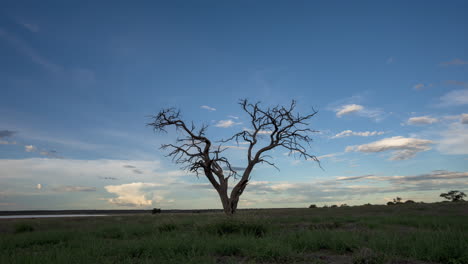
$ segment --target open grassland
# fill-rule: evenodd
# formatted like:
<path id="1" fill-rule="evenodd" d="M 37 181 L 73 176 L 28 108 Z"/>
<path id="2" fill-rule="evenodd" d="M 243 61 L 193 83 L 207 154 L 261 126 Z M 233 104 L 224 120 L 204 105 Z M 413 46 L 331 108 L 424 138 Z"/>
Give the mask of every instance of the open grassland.
<path id="1" fill-rule="evenodd" d="M 133 215 L 83 218 L 19 219 L 0 220 L 0 263 L 360 263 L 435 263 L 468 264 L 468 203 L 406 204 L 391 206 L 367 206 L 332 208 L 243 210 L 233 217 L 228 217 L 220 213 L 193 213 Z"/>

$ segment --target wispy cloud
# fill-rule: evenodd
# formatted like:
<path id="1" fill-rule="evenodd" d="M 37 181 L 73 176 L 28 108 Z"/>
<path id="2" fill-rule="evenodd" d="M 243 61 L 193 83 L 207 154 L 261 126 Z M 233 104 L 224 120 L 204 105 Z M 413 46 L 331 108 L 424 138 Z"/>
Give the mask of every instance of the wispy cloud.
<path id="1" fill-rule="evenodd" d="M 2 138 L 11 137 L 17 133 L 16 131 L 4 130 L 0 130 L 0 139 Z"/>
<path id="2" fill-rule="evenodd" d="M 441 139 L 438 142 L 437 148 L 441 153 L 451 155 L 464 155 L 468 154 L 468 127 L 464 124 L 468 123 L 468 118 L 466 114 L 464 116 L 465 123 L 463 123 L 463 118 L 461 123 L 454 123 L 450 125 L 448 129 L 440 132 Z"/>
<path id="3" fill-rule="evenodd" d="M 27 21 L 24 19 L 20 18 L 16 18 L 16 22 L 23 27 L 33 33 L 35 33 L 39 32 L 40 28 L 36 23 L 32 23 L 31 21 Z"/>
<path id="4" fill-rule="evenodd" d="M 386 64 L 391 64 L 396 60 L 392 57 L 389 57 L 386 61 Z"/>
<path id="5" fill-rule="evenodd" d="M 232 126 L 241 124 L 243 123 L 235 122 L 234 121 L 230 119 L 228 120 L 222 120 L 218 121 L 215 125 L 215 127 L 227 128 Z"/>
<path id="6" fill-rule="evenodd" d="M 332 138 L 339 138 L 351 136 L 359 136 L 366 137 L 370 136 L 381 135 L 385 133 L 386 132 L 380 131 L 372 131 L 357 132 L 350 130 L 345 130 L 331 137 Z"/>
<path id="7" fill-rule="evenodd" d="M 96 187 L 77 186 L 60 186 L 52 188 L 53 191 L 58 192 L 94 192 L 96 191 Z"/>
<path id="8" fill-rule="evenodd" d="M 453 59 L 453 60 L 440 63 L 441 66 L 445 66 L 458 65 L 464 65 L 468 64 L 468 62 L 458 58 L 457 58 Z"/>
<path id="9" fill-rule="evenodd" d="M 416 90 L 420 90 L 424 89 L 425 85 L 421 83 L 415 85 L 412 87 Z"/>
<path id="10" fill-rule="evenodd" d="M 407 124 L 414 125 L 424 125 L 431 124 L 435 123 L 439 121 L 437 118 L 435 118 L 428 116 L 422 116 L 418 117 L 412 117 L 408 119 Z"/>
<path id="11" fill-rule="evenodd" d="M 57 73 L 63 70 L 62 67 L 49 61 L 49 60 L 42 56 L 22 40 L 10 34 L 1 28 L 0 29 L 0 38 L 1 38 L 8 42 L 17 50 L 25 56 L 29 58 L 33 62 L 42 67 L 48 71 L 55 73 Z"/>
<path id="12" fill-rule="evenodd" d="M 449 80 L 448 80 L 444 82 L 446 83 L 444 84 L 453 85 L 467 87 L 468 87 L 468 83 L 463 81 Z"/>
<path id="13" fill-rule="evenodd" d="M 216 111 L 216 108 L 211 107 L 206 105 L 202 105 L 201 107 L 200 105 L 200 108 L 211 111 Z"/>
<path id="14" fill-rule="evenodd" d="M 433 141 L 429 140 L 413 138 L 407 138 L 400 136 L 395 136 L 397 137 L 392 137 L 373 142 L 367 144 L 351 146 L 346 147 L 346 152 L 350 152 L 350 151 L 370 153 L 389 151 L 393 151 L 393 154 L 390 158 L 390 160 L 405 160 L 413 157 L 419 152 L 427 151 L 431 149 L 430 145 L 434 143 Z"/>
<path id="15" fill-rule="evenodd" d="M 343 115 L 347 115 L 349 114 L 358 112 L 363 110 L 365 108 L 361 105 L 354 104 L 350 104 L 348 105 L 344 105 L 336 109 L 336 116 L 338 117 L 342 117 Z"/>
<path id="16" fill-rule="evenodd" d="M 455 106 L 468 104 L 468 89 L 463 89 L 461 90 L 455 90 L 448 93 L 444 95 L 440 98 L 441 103 L 438 105 L 443 106 Z"/>

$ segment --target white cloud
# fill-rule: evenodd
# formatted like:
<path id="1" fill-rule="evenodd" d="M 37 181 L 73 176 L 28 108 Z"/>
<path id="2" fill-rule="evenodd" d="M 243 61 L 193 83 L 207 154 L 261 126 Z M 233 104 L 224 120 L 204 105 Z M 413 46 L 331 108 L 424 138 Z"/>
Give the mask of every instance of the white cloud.
<path id="1" fill-rule="evenodd" d="M 450 61 L 440 63 L 440 65 L 444 66 L 457 65 L 464 65 L 468 64 L 468 62 L 466 61 L 464 61 L 458 58 L 456 58 Z"/>
<path id="2" fill-rule="evenodd" d="M 365 108 L 361 105 L 353 104 L 347 104 L 349 105 L 344 105 L 335 110 L 336 111 L 336 115 L 337 117 L 341 117 L 344 115 L 345 115 L 358 112 L 363 110 Z"/>
<path id="3" fill-rule="evenodd" d="M 221 120 L 216 123 L 218 124 L 215 124 L 215 127 L 218 127 L 227 128 L 232 126 L 241 124 L 242 123 L 237 123 L 232 120 L 228 119 L 230 120 Z"/>
<path id="4" fill-rule="evenodd" d="M 430 145 L 434 143 L 434 141 L 414 138 L 407 138 L 400 136 L 395 137 L 387 138 L 377 141 L 366 144 L 354 146 L 350 146 L 346 147 L 346 152 L 350 152 L 350 151 L 370 153 L 388 151 L 394 151 L 392 156 L 389 160 L 403 160 L 411 158 L 415 156 L 419 152 L 427 151 L 431 149 Z"/>
<path id="5" fill-rule="evenodd" d="M 468 89 L 463 89 L 461 90 L 455 90 L 448 93 L 444 95 L 440 98 L 441 102 L 440 105 L 443 106 L 455 106 L 468 104 Z"/>
<path id="6" fill-rule="evenodd" d="M 454 123 L 446 130 L 441 132 L 441 138 L 438 142 L 437 148 L 440 152 L 444 154 L 455 155 L 459 155 L 468 154 L 468 127 L 461 123 Z"/>
<path id="7" fill-rule="evenodd" d="M 237 119 L 235 120 L 239 119 L 239 117 L 231 115 L 228 116 L 228 117 L 233 119 Z"/>
<path id="8" fill-rule="evenodd" d="M 23 146 L 25 147 L 25 151 L 28 152 L 34 152 L 38 149 L 34 146 L 32 145 L 25 145 L 27 146 Z"/>
<path id="9" fill-rule="evenodd" d="M 150 191 L 152 188 L 165 186 L 160 184 L 154 183 L 135 182 L 131 183 L 119 185 L 110 185 L 103 187 L 110 193 L 117 194 L 117 197 L 108 199 L 108 202 L 114 204 L 122 206 L 128 206 L 147 207 L 151 206 L 153 202 L 159 202 L 164 199 L 161 195 L 157 195 Z"/>
<path id="10" fill-rule="evenodd" d="M 36 185 L 36 189 L 38 190 L 41 190 L 42 188 L 42 183 L 41 185 L 40 183 Z"/>
<path id="11" fill-rule="evenodd" d="M 346 130 L 339 133 L 332 137 L 330 138 L 338 138 L 352 136 L 361 136 L 366 137 L 370 136 L 381 135 L 385 133 L 386 132 L 380 131 L 375 131 L 355 132 L 351 130 Z"/>
<path id="12" fill-rule="evenodd" d="M 201 107 L 200 105 L 200 108 L 211 111 L 216 111 L 216 108 L 211 107 L 206 105 L 202 105 Z"/>
<path id="13" fill-rule="evenodd" d="M 437 118 L 435 118 L 428 116 L 422 116 L 418 117 L 412 117 L 408 119 L 407 123 L 411 125 L 420 125 L 431 124 L 435 123 L 439 121 Z"/>

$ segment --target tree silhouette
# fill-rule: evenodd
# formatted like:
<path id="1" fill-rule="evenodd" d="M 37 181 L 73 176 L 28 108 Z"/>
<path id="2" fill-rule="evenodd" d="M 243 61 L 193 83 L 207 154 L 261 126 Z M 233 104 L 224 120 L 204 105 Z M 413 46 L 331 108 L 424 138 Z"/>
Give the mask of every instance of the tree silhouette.
<path id="1" fill-rule="evenodd" d="M 151 117 L 153 121 L 149 124 L 155 131 L 166 132 L 167 127 L 174 127 L 181 132 L 184 136 L 176 140 L 176 144 L 165 144 L 160 147 L 167 150 L 175 163 L 183 165 L 183 168 L 198 175 L 204 175 L 218 193 L 225 213 L 230 215 L 235 213 L 240 197 L 247 186 L 253 169 L 258 164 L 267 164 L 277 168 L 266 153 L 277 147 L 286 148 L 290 153 L 305 159 L 313 160 L 320 164 L 316 156 L 308 153 L 307 148 L 312 140 L 310 134 L 317 131 L 308 128 L 308 120 L 318 113 L 314 110 L 309 114 L 303 115 L 294 112 L 297 102 L 293 100 L 289 106 L 279 106 L 264 108 L 260 107 L 260 102 L 251 103 L 246 99 L 242 99 L 239 103 L 243 110 L 249 116 L 251 128 L 237 133 L 225 140 L 221 140 L 216 143 L 206 137 L 207 126 L 203 125 L 198 130 L 193 123 L 189 126 L 182 120 L 180 112 L 174 108 L 163 109 L 156 115 Z M 230 141 L 241 142 L 247 145 L 247 164 L 241 175 L 236 169 L 222 153 L 228 148 L 221 145 Z M 236 182 L 229 195 L 228 193 L 229 182 L 230 178 Z"/>
<path id="2" fill-rule="evenodd" d="M 457 190 L 453 190 L 446 193 L 444 193 L 440 194 L 440 197 L 442 197 L 446 199 L 450 200 L 453 202 L 464 201 L 463 197 L 466 197 L 466 194 Z"/>

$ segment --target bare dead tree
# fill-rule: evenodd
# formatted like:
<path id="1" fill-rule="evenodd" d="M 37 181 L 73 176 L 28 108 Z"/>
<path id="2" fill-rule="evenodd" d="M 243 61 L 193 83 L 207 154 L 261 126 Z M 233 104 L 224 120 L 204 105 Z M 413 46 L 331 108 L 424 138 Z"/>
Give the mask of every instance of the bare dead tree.
<path id="1" fill-rule="evenodd" d="M 264 109 L 260 107 L 260 103 L 249 103 L 247 99 L 243 99 L 239 103 L 242 108 L 250 117 L 251 129 L 240 132 L 225 140 L 214 143 L 205 136 L 207 126 L 203 125 L 198 130 L 192 122 L 189 127 L 181 118 L 180 112 L 173 108 L 163 109 L 156 115 L 151 117 L 153 121 L 147 124 L 153 127 L 154 131 L 165 132 L 167 127 L 174 127 L 185 135 L 176 140 L 176 144 L 165 144 L 160 147 L 169 151 L 167 156 L 171 157 L 176 164 L 182 164 L 184 169 L 194 173 L 198 176 L 202 174 L 206 177 L 219 194 L 225 213 L 229 215 L 234 214 L 237 208 L 239 199 L 249 182 L 253 168 L 258 164 L 264 163 L 276 167 L 267 152 L 277 147 L 281 147 L 289 150 L 289 154 L 320 163 L 316 156 L 308 153 L 307 148 L 312 140 L 310 134 L 317 131 L 308 128 L 308 120 L 318 113 L 313 109 L 311 114 L 303 115 L 293 113 L 297 102 L 293 100 L 289 106 L 277 106 Z M 222 153 L 228 148 L 221 145 L 230 141 L 241 142 L 248 145 L 247 152 L 247 165 L 242 174 L 238 173 L 236 169 Z M 228 195 L 228 184 L 231 177 L 236 183 Z"/>

